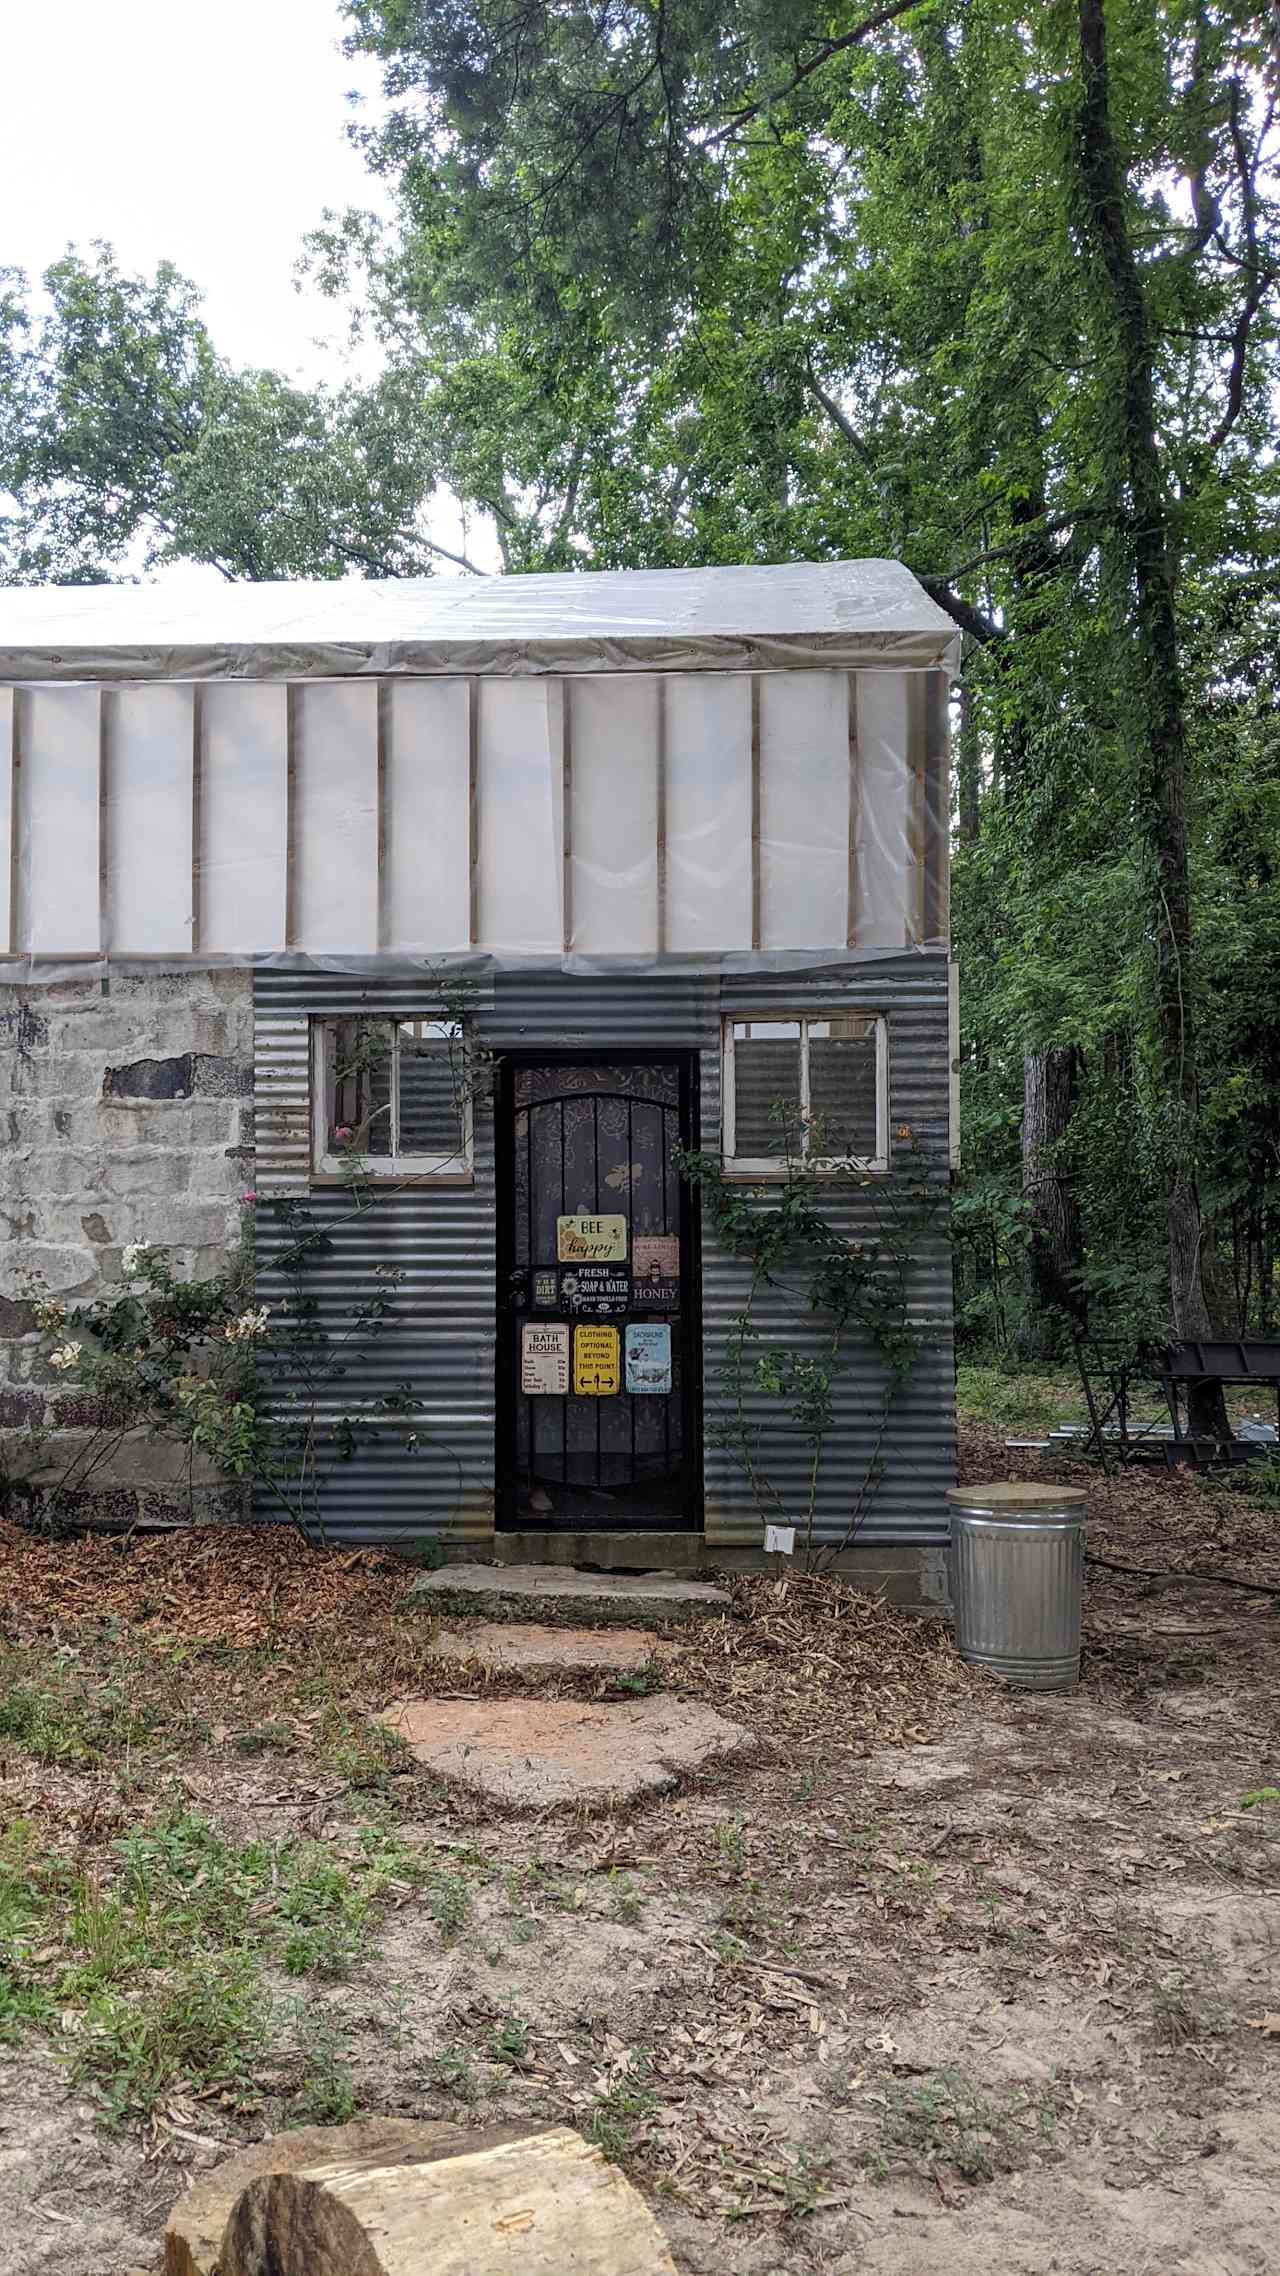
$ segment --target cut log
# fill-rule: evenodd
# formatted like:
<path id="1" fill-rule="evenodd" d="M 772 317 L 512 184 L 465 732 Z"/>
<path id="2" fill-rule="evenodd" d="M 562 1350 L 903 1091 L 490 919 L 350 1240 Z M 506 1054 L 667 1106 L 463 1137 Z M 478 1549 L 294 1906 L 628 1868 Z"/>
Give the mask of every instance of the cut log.
<path id="1" fill-rule="evenodd" d="M 243 2148 L 212 2169 L 198 2176 L 173 2206 L 164 2234 L 164 2276 L 218 2276 L 218 2259 L 227 2221 L 249 2183 L 274 2172 L 308 2170 L 318 2165 L 366 2161 L 387 2166 L 428 2160 L 470 2146 L 479 2138 L 475 2131 L 444 2122 L 422 2122 L 376 2115 L 336 2127 L 317 2126 L 287 2131 Z M 528 2126 L 512 2126 L 506 2129 L 509 2138 L 526 2135 Z"/>
<path id="2" fill-rule="evenodd" d="M 547 2128 L 512 2139 L 477 2132 L 466 2149 L 406 2165 L 387 2166 L 369 2158 L 263 2175 L 245 2189 L 229 2218 L 219 2257 L 219 2276 L 677 2276 L 658 2224 L 624 2176 L 570 2128 Z"/>

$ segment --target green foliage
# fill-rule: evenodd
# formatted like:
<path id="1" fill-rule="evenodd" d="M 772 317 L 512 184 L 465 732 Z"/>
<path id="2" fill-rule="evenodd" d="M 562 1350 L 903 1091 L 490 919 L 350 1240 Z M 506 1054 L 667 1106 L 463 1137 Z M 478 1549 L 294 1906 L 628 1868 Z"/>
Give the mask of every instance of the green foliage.
<path id="1" fill-rule="evenodd" d="M 97 243 L 88 258 L 73 249 L 45 273 L 42 313 L 31 313 L 21 277 L 0 273 L 0 493 L 11 492 L 18 510 L 0 521 L 0 576 L 5 581 L 84 582 L 127 574 L 139 554 L 147 569 L 178 558 L 209 562 L 237 579 L 427 573 L 439 549 L 427 536 L 422 514 L 437 479 L 437 457 L 401 375 L 390 375 L 369 389 L 299 390 L 274 372 L 233 368 L 212 347 L 194 287 L 166 262 L 151 280 L 122 273 L 109 246 Z"/>
<path id="2" fill-rule="evenodd" d="M 647 2063 L 643 2056 L 632 2053 L 631 2066 L 593 2099 L 586 2125 L 587 2137 L 598 2145 L 610 2163 L 622 2164 L 639 2149 L 649 2126 L 659 2106 L 657 2094 L 650 2082 Z"/>
<path id="3" fill-rule="evenodd" d="M 292 2125 L 344 2125 L 355 2116 L 360 2106 L 354 2078 L 340 2051 L 343 2041 L 341 2021 L 325 2007 L 309 2001 L 296 2009 L 296 2057 L 302 2072 L 301 2082 L 290 2103 L 289 2115 Z"/>
<path id="4" fill-rule="evenodd" d="M 139 1692 L 126 1671 L 104 1684 L 88 1685 L 81 1680 L 72 1656 L 44 1657 L 37 1667 L 28 1655 L 7 1644 L 0 1644 L 0 1737 L 12 1740 L 37 1760 L 52 1765 L 94 1769 L 114 1755 L 131 1753 L 155 1743 L 169 1732 L 167 1719 L 153 1702 Z"/>
<path id="5" fill-rule="evenodd" d="M 956 1370 L 956 1411 L 962 1423 L 984 1423 L 994 1430 L 1044 1431 L 1074 1415 L 1083 1404 L 1079 1376 L 1066 1373 L 1056 1375 L 1011 1365 L 1006 1359 L 997 1366 L 962 1361 Z"/>
<path id="6" fill-rule="evenodd" d="M 352 1363 L 381 1335 L 393 1314 L 403 1271 L 393 1266 L 373 1267 L 365 1294 L 356 1296 L 337 1327 L 328 1326 L 310 1278 L 332 1247 L 331 1223 L 300 1202 L 275 1205 L 286 1238 L 275 1258 L 281 1292 L 271 1304 L 252 1303 L 252 1241 L 222 1274 L 203 1281 L 179 1280 L 167 1249 L 135 1242 L 124 1251 L 125 1287 L 80 1308 L 43 1298 L 34 1307 L 44 1355 L 56 1378 L 89 1395 L 96 1424 L 40 1498 L 40 1522 L 51 1530 L 76 1521 L 78 1497 L 127 1431 L 140 1429 L 175 1440 L 206 1457 L 231 1478 L 255 1480 L 292 1524 L 323 1539 L 325 1486 L 335 1463 L 347 1462 L 376 1426 L 363 1402 L 335 1418 L 330 1413 Z M 406 1380 L 380 1396 L 376 1407 L 416 1446 L 414 1385 Z M 377 1205 L 375 1190 L 362 1186 L 351 1191 L 353 1214 Z"/>
<path id="7" fill-rule="evenodd" d="M 382 63 L 387 104 L 366 138 L 371 162 L 398 197 L 397 229 L 374 237 L 349 220 L 317 242 L 322 272 L 335 284 L 363 270 L 372 318 L 446 435 L 450 480 L 492 513 L 507 565 L 520 568 L 892 556 L 912 567 L 965 633 L 953 921 L 962 975 L 965 1171 L 956 1202 L 961 1330 L 976 1342 L 1017 1339 L 1028 1300 L 1020 1133 L 1024 1053 L 1060 1043 L 1081 1055 L 1080 1120 L 1054 1164 L 1083 1220 L 1079 1281 L 1096 1329 L 1130 1341 L 1162 1324 L 1169 1300 L 1166 1213 L 1179 1158 L 1195 1157 L 1214 1307 L 1271 1332 L 1280 1316 L 1280 1031 L 1277 743 L 1268 721 L 1280 647 L 1276 580 L 1275 281 L 1280 255 L 1267 27 L 1249 0 L 1177 0 L 1157 13 L 1109 5 L 1109 127 L 1119 175 L 1114 218 L 1131 245 L 1152 376 L 1155 505 L 1167 516 L 1178 657 L 1162 679 L 1184 695 L 1191 927 L 1178 949 L 1186 1048 L 1171 1053 L 1157 961 L 1178 854 L 1161 835 L 1182 798 L 1182 758 L 1153 738 L 1149 660 L 1135 629 L 1146 517 L 1134 516 L 1120 337 L 1079 172 L 1084 84 L 1077 10 L 935 0 L 818 20 L 797 5 L 536 8 L 521 15 L 516 46 L 505 0 L 477 0 L 463 12 L 349 0 L 352 46 Z M 1183 1091 L 1198 1047 L 1199 1100 L 1188 1118 Z"/>
<path id="8" fill-rule="evenodd" d="M 234 1845 L 198 1815 L 181 1812 L 115 1840 L 102 1877 L 38 1850 L 28 1828 L 12 1826 L 0 1842 L 0 2030 L 39 2021 L 55 2009 L 73 2020 L 74 2073 L 98 2085 L 108 2117 L 117 2122 L 144 2116 L 180 2082 L 241 2096 L 276 2028 L 263 1966 L 321 1981 L 344 1975 L 363 1951 L 376 1910 L 394 1890 L 410 1885 L 420 1872 L 414 1855 L 382 1833 L 368 1828 L 343 1853 L 301 1839 Z"/>
<path id="9" fill-rule="evenodd" d="M 719 1244 L 743 1267 L 744 1309 L 731 1320 L 717 1399 L 708 1405 L 708 1438 L 728 1451 L 743 1471 L 762 1519 L 796 1525 L 806 1560 L 815 1559 L 814 1530 L 824 1451 L 836 1416 L 840 1381 L 853 1364 L 878 1363 L 883 1379 L 879 1425 L 842 1540 L 820 1552 L 824 1561 L 849 1545 L 884 1473 L 886 1435 L 895 1400 L 913 1367 L 926 1330 L 911 1316 L 910 1291 L 913 1255 L 939 1209 L 944 1189 L 906 1125 L 901 1125 L 890 1174 L 869 1173 L 855 1158 L 826 1162 L 820 1171 L 788 1143 L 781 1177 L 765 1186 L 729 1179 L 719 1155 L 684 1149 L 678 1157 L 680 1172 L 699 1192 Z M 807 1491 L 799 1507 L 786 1500 L 770 1476 L 770 1453 L 782 1432 L 800 1437 L 808 1451 Z M 764 1290 L 796 1315 L 797 1336 L 817 1333 L 817 1350 L 763 1344 L 755 1312 Z M 850 1203 L 871 1229 L 861 1237 L 848 1230 Z"/>

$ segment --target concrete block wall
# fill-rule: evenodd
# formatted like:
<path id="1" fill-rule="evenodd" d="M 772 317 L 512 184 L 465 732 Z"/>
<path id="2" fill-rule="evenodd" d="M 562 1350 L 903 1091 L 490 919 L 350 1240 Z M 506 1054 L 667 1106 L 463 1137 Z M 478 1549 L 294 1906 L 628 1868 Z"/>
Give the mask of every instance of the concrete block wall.
<path id="1" fill-rule="evenodd" d="M 0 985 L 0 1479 L 23 1479 L 23 1494 L 44 1495 L 95 1426 L 85 1397 L 53 1378 L 38 1349 L 29 1296 L 31 1282 L 71 1303 L 88 1301 L 121 1285 L 124 1246 L 140 1240 L 169 1247 L 185 1273 L 204 1278 L 221 1269 L 241 1237 L 244 1191 L 253 1185 L 253 1032 L 251 975 L 245 970 L 209 970 L 66 978 L 40 986 Z M 206 1470 L 175 1463 L 173 1447 L 141 1437 L 112 1450 L 72 1513 L 83 1521 L 122 1526 L 241 1516 L 244 1497 Z M 25 1434 L 38 1426 L 50 1434 L 35 1454 Z"/>

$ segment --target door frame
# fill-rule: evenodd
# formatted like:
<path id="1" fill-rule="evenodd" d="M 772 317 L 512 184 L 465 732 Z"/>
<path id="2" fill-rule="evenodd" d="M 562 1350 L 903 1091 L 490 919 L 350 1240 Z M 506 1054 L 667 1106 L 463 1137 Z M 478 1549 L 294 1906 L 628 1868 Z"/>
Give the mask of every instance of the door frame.
<path id="1" fill-rule="evenodd" d="M 515 1484 L 515 1410 L 518 1339 L 511 1332 L 514 1309 L 507 1299 L 514 1269 L 515 1073 L 518 1067 L 603 1065 L 624 1067 L 669 1064 L 678 1068 L 680 1121 L 690 1150 L 700 1146 L 701 1053 L 691 1047 L 613 1047 L 604 1042 L 596 1047 L 517 1048 L 497 1051 L 494 1111 L 496 1250 L 495 1309 L 495 1532 L 529 1531 L 528 1523 L 507 1505 Z M 682 1413 L 688 1505 L 672 1532 L 704 1532 L 703 1364 L 701 1221 L 700 1196 L 685 1178 L 679 1178 L 681 1258 L 688 1264 L 687 1303 L 682 1302 L 678 1328 L 683 1390 Z M 644 1525 L 602 1528 L 585 1521 L 579 1531 L 611 1531 L 640 1543 L 646 1538 Z M 570 1535 L 573 1527 L 556 1529 Z"/>

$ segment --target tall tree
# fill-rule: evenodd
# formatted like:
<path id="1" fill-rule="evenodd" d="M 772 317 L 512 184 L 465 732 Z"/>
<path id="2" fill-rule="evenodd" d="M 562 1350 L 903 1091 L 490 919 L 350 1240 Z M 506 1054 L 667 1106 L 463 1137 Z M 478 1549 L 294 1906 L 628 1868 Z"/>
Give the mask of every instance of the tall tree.
<path id="1" fill-rule="evenodd" d="M 1199 1179 L 1206 1125 L 1196 1072 L 1195 841 L 1206 788 L 1180 688 L 1181 577 L 1218 587 L 1275 563 L 1274 205 L 1266 27 L 1249 0 L 1084 1 L 934 0 L 813 10 L 810 0 L 617 0 L 605 11 L 578 0 L 465 0 L 445 11 L 397 0 L 350 0 L 354 44 L 383 59 L 388 110 L 366 139 L 370 162 L 399 191 L 399 238 L 371 267 L 372 294 L 395 352 L 417 363 L 424 404 L 483 402 L 490 463 L 520 463 L 510 419 L 537 418 L 549 488 L 509 482 L 497 506 L 512 561 L 635 562 L 885 552 L 904 558 L 967 634 L 964 838 L 957 867 L 959 932 L 967 940 L 970 889 L 988 894 L 970 980 L 1005 1031 L 988 1056 L 1015 1119 L 1027 1083 L 1035 1101 L 1095 1113 L 1115 1051 L 1130 1069 L 1128 1163 L 1163 1163 L 1167 1295 L 1180 1333 L 1206 1332 Z M 1031 1223 L 1059 1137 L 1029 1124 Z M 1099 26 L 1120 59 L 1099 96 Z M 1051 1051 L 1078 1071 L 1075 1085 L 1048 1082 Z M 1060 1266 L 1073 1239 L 1070 1210 L 1057 1211 Z"/>
<path id="2" fill-rule="evenodd" d="M 395 372 L 368 389 L 299 390 L 271 371 L 235 368 L 214 350 L 194 287 L 166 263 L 149 279 L 121 272 L 109 247 L 100 244 L 90 260 L 71 252 L 46 272 L 44 309 L 33 313 L 19 276 L 0 277 L 0 487 L 14 502 L 0 522 L 0 572 L 10 580 L 81 581 L 132 573 L 172 559 L 210 563 L 231 578 L 427 573 L 446 548 L 430 535 L 426 510 L 440 471 L 440 449 Z"/>
<path id="3" fill-rule="evenodd" d="M 1198 1339 L 1213 1333 L 1203 1267 L 1204 1230 L 1199 1190 L 1200 1084 L 1188 828 L 1188 741 L 1177 599 L 1180 563 L 1174 499 L 1162 452 L 1151 291 L 1134 247 L 1135 200 L 1113 114 L 1105 0 L 1077 0 L 1080 90 L 1072 149 L 1084 231 L 1101 280 L 1092 324 L 1102 370 L 1114 383 L 1119 415 L 1112 451 L 1113 532 L 1121 531 L 1135 636 L 1130 717 L 1139 822 L 1148 857 L 1154 952 L 1155 1041 L 1166 1110 L 1163 1148 L 1172 1316 L 1177 1335 Z M 1259 243 L 1259 156 L 1244 139 L 1247 84 L 1237 75 L 1224 88 L 1241 234 L 1229 257 L 1238 261 L 1244 283 L 1235 314 L 1225 400 L 1211 434 L 1197 443 L 1206 458 L 1226 444 L 1243 412 L 1251 336 L 1269 278 Z M 1209 242 L 1223 235 L 1223 204 L 1209 176 L 1211 72 L 1205 49 L 1214 32 L 1201 20 L 1187 98 L 1200 108 L 1198 165 L 1192 176 L 1194 229 Z M 1221 1390 L 1200 1399 L 1198 1421 L 1226 1432 Z"/>

